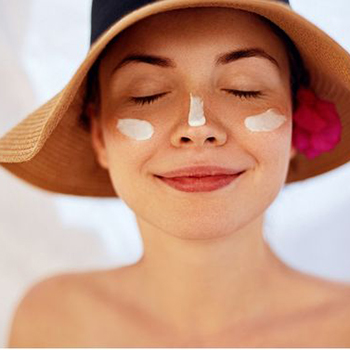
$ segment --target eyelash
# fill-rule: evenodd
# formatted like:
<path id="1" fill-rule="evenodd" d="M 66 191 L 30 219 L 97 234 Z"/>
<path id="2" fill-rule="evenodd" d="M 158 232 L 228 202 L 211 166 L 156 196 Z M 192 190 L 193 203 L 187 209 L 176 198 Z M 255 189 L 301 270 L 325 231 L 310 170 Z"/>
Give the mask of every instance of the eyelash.
<path id="1" fill-rule="evenodd" d="M 238 90 L 224 89 L 226 91 L 232 94 L 241 98 L 256 98 L 262 95 L 261 91 L 242 91 Z M 131 97 L 131 99 L 134 103 L 142 105 L 146 103 L 150 104 L 166 94 L 166 93 L 156 95 L 143 97 Z"/>
<path id="2" fill-rule="evenodd" d="M 164 93 L 160 94 L 151 96 L 141 97 L 133 97 L 130 99 L 136 103 L 137 104 L 139 104 L 144 105 L 142 104 L 147 103 L 149 104 L 160 98 L 162 96 L 166 94 L 167 93 Z"/>

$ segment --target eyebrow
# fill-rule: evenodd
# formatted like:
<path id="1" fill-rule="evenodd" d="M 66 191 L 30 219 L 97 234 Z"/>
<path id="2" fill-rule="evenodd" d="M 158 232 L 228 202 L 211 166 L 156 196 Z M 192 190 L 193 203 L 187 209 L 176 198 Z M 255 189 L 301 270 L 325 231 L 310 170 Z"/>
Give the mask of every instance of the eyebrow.
<path id="1" fill-rule="evenodd" d="M 274 64 L 279 70 L 280 67 L 276 59 L 260 48 L 249 48 L 247 49 L 242 49 L 228 52 L 220 55 L 216 58 L 215 65 L 216 66 L 227 64 L 244 58 L 255 57 L 263 58 L 268 60 Z M 174 61 L 168 58 L 160 56 L 138 53 L 128 54 L 125 58 L 124 57 L 121 61 L 113 70 L 112 73 L 113 74 L 118 70 L 133 62 L 145 63 L 165 68 L 175 68 L 177 67 Z"/>

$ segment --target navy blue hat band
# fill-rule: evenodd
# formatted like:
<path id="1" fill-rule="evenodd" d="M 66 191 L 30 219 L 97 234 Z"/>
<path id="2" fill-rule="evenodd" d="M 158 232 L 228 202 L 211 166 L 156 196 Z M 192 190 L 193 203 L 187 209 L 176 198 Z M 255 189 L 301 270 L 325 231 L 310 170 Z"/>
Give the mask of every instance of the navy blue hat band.
<path id="1" fill-rule="evenodd" d="M 91 15 L 91 28 L 90 45 L 92 45 L 101 34 L 112 25 L 131 12 L 146 5 L 156 2 L 158 0 L 93 0 L 92 4 Z M 289 0 L 276 0 L 289 5 Z"/>

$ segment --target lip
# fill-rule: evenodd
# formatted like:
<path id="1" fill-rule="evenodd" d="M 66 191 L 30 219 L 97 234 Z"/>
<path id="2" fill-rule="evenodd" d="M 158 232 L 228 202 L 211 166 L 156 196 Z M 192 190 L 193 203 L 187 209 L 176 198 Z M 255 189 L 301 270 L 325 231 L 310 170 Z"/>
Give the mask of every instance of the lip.
<path id="1" fill-rule="evenodd" d="M 227 186 L 238 179 L 244 172 L 244 171 L 237 174 L 227 175 L 213 175 L 198 177 L 177 177 L 169 178 L 157 176 L 161 181 L 170 186 L 178 190 L 185 192 L 208 192 L 220 189 L 221 188 Z"/>
<path id="2" fill-rule="evenodd" d="M 241 173 L 245 169 L 237 169 L 227 168 L 219 166 L 192 166 L 190 167 L 186 167 L 174 170 L 159 174 L 155 175 L 162 178 L 169 178 L 190 177 L 205 177 L 209 176 L 230 175 L 235 175 Z"/>

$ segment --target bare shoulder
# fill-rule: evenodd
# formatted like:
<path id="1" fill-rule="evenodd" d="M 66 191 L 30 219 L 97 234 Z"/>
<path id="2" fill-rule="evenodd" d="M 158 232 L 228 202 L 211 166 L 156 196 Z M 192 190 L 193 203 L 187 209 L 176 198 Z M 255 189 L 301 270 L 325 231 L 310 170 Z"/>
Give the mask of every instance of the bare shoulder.
<path id="1" fill-rule="evenodd" d="M 340 339 L 344 340 L 343 346 L 350 347 L 350 284 L 340 284 L 335 288 L 339 288 L 339 303 L 334 303 L 339 306 L 337 308 L 338 312 L 336 318 L 335 316 L 335 321 L 334 325 L 336 329 L 339 329 L 340 335 L 339 333 Z"/>
<path id="2" fill-rule="evenodd" d="M 66 331 L 70 327 L 60 328 L 61 323 L 68 319 L 71 320 L 74 315 L 72 305 L 76 307 L 75 296 L 74 279 L 70 274 L 65 275 L 63 274 L 48 277 L 31 286 L 19 302 L 12 318 L 11 327 L 8 340 L 8 347 L 49 347 L 58 340 L 66 339 L 68 341 L 72 334 Z"/>
<path id="3" fill-rule="evenodd" d="M 65 347 L 88 346 L 95 343 L 100 343 L 106 330 L 106 318 L 110 321 L 111 325 L 120 325 L 117 329 L 115 328 L 109 333 L 121 337 L 123 332 L 123 323 L 119 320 L 123 319 L 125 300 L 120 296 L 123 295 L 121 286 L 127 285 L 124 275 L 124 269 L 116 269 L 113 275 L 113 285 L 121 288 L 109 288 L 110 277 L 106 278 L 106 273 L 100 271 L 69 273 L 53 276 L 40 281 L 31 287 L 20 301 L 13 315 L 7 347 Z M 119 298 L 123 301 L 118 302 Z"/>
<path id="4" fill-rule="evenodd" d="M 350 283 L 327 280 L 322 278 L 314 278 L 316 288 L 313 294 L 315 297 L 318 293 L 325 296 L 325 302 L 318 308 L 314 308 L 314 313 L 315 327 L 314 331 L 316 336 L 317 332 L 319 333 L 318 337 L 320 338 L 325 337 L 325 344 L 327 338 L 330 342 L 334 342 L 334 346 L 345 347 L 350 347 Z M 312 327 L 310 327 L 310 332 L 311 331 Z"/>
<path id="5" fill-rule="evenodd" d="M 350 284 L 336 283 L 332 283 L 331 288 L 331 294 L 335 303 L 330 303 L 329 309 L 330 319 L 329 317 L 329 327 L 327 323 L 325 324 L 327 328 L 324 329 L 324 333 L 327 334 L 330 339 L 334 338 L 334 346 L 341 347 L 350 347 Z M 332 310 L 332 304 L 335 307 Z"/>

